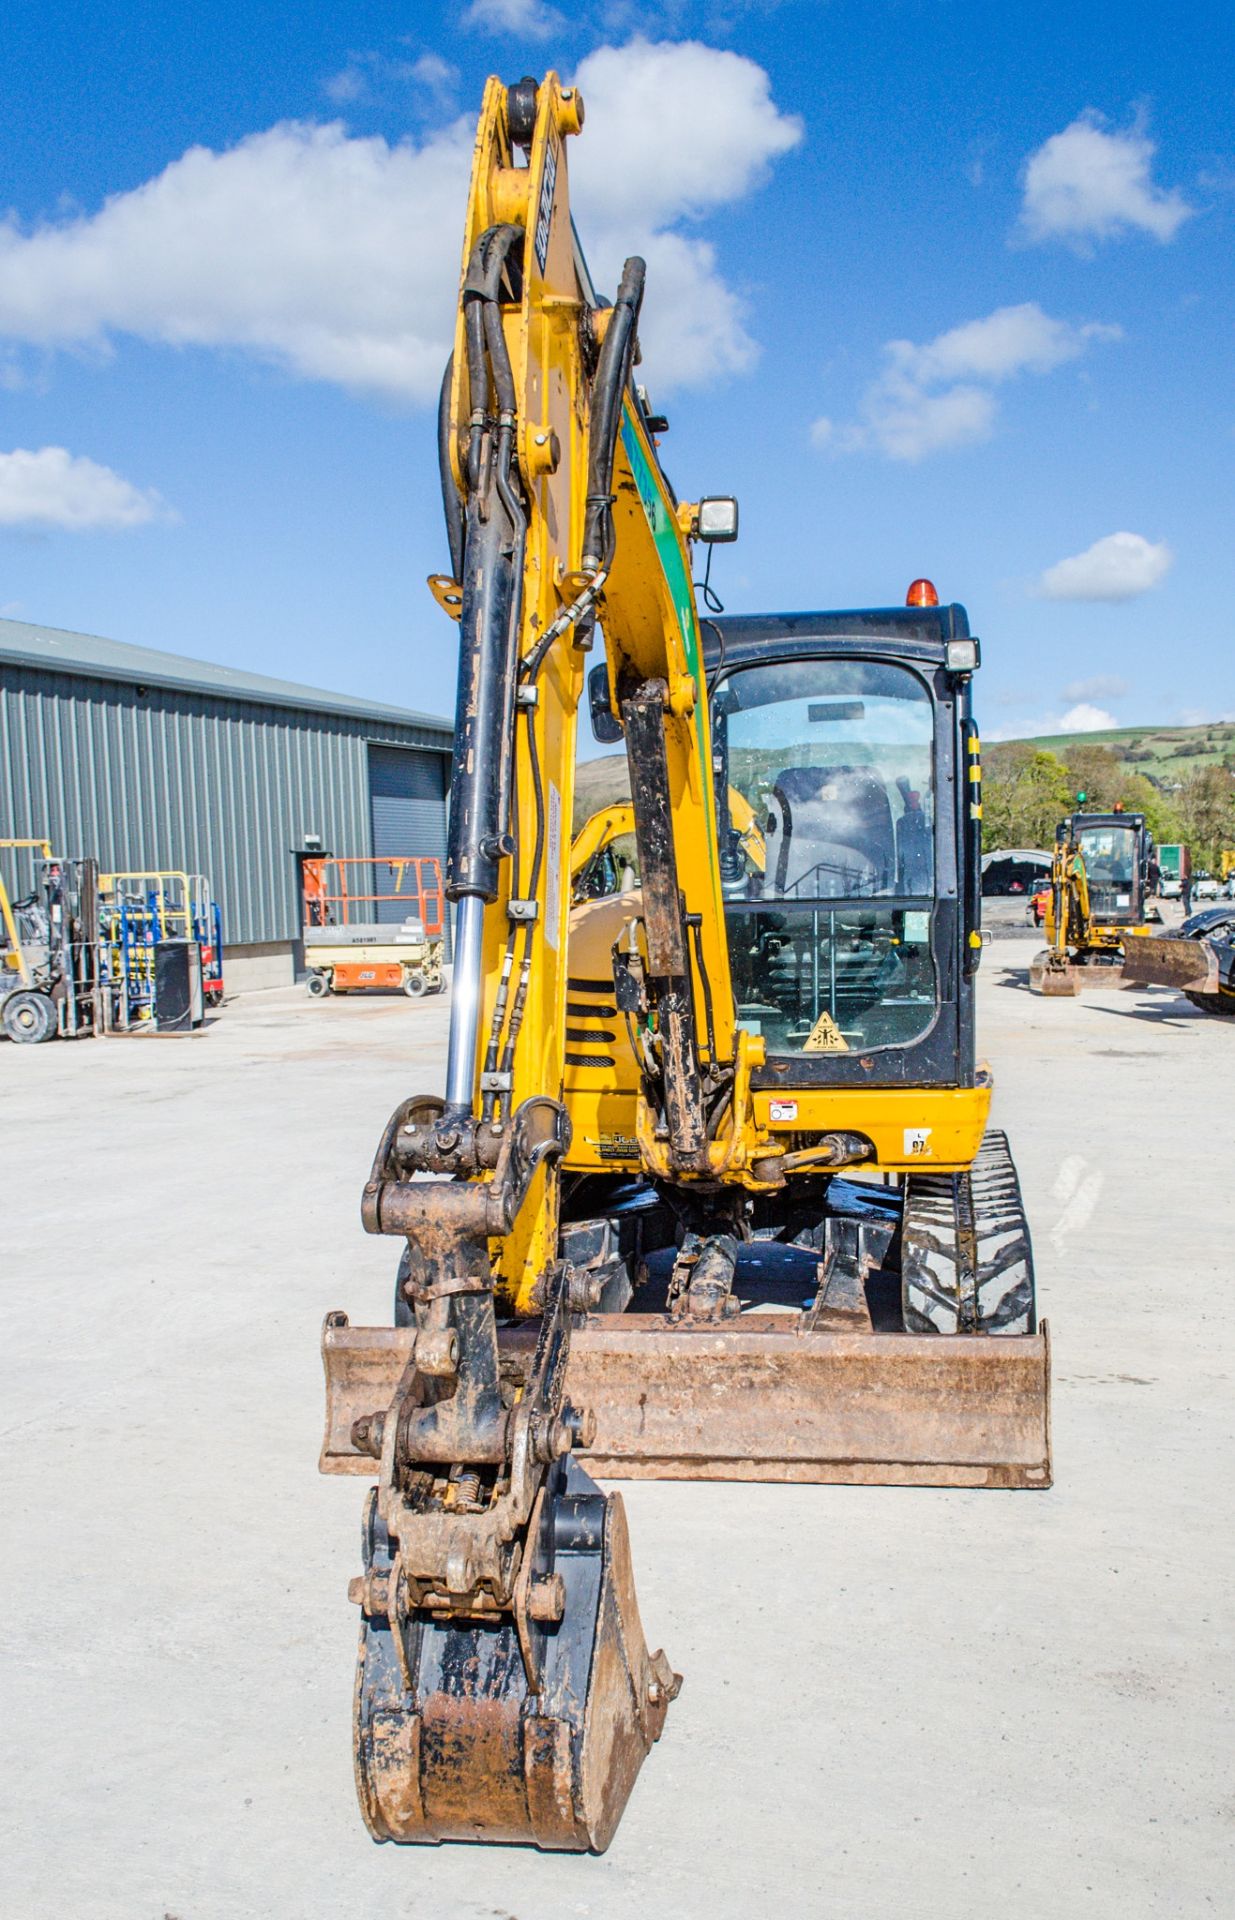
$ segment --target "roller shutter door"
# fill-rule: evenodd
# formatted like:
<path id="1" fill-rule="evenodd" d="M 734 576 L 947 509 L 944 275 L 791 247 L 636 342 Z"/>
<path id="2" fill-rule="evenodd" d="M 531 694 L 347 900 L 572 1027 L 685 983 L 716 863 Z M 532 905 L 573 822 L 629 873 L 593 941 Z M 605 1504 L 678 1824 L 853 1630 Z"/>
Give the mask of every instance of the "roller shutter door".
<path id="1" fill-rule="evenodd" d="M 370 745 L 368 752 L 372 847 L 375 856 L 436 855 L 444 865 L 446 850 L 446 803 L 448 762 L 445 755 L 431 751 Z M 404 916 L 397 901 L 379 907 L 379 917 L 396 922 Z"/>

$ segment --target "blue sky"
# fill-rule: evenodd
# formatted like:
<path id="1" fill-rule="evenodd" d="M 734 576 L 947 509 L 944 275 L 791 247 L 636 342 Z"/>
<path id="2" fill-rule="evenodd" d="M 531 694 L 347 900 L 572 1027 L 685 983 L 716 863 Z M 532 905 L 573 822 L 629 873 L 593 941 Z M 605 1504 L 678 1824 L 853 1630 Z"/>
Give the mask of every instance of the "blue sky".
<path id="1" fill-rule="evenodd" d="M 0 229 L 0 609 L 11 616 L 95 632 L 441 712 L 453 703 L 453 636 L 422 583 L 444 564 L 430 402 L 449 337 L 470 132 L 485 77 L 557 69 L 579 78 L 590 114 L 571 155 L 577 217 L 598 281 L 612 280 L 626 251 L 649 257 L 642 377 L 672 420 L 664 458 L 680 493 L 738 492 L 742 542 L 718 556 L 714 579 L 731 611 L 890 603 L 921 572 L 964 603 L 984 641 L 982 708 L 987 734 L 1235 716 L 1233 465 L 1235 461 L 1235 28 L 1229 7 L 1137 5 L 811 4 L 806 0 L 552 8 L 541 0 L 473 0 L 461 6 L 337 5 L 298 17 L 284 6 L 18 3 L 6 14 L 3 141 L 7 217 Z"/>

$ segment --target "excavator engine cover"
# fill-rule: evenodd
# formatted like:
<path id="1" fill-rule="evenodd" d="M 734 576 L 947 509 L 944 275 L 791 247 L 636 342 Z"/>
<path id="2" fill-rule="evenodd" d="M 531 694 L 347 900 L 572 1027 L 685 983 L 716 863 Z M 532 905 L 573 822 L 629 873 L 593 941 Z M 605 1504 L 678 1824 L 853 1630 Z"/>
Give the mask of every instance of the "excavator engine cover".
<path id="1" fill-rule="evenodd" d="M 364 1525 L 365 1574 L 359 1584 L 363 1611 L 355 1694 L 355 1772 L 361 1811 L 374 1838 L 407 1842 L 473 1841 L 531 1843 L 547 1849 L 601 1852 L 613 1836 L 644 1758 L 662 1730 L 667 1707 L 681 1685 L 662 1652 L 648 1656 L 635 1596 L 625 1515 L 620 1495 L 604 1495 L 582 1469 L 571 1461 L 554 1470 L 559 1483 L 540 1506 L 538 1544 L 540 1602 L 532 1610 L 558 1618 L 490 1623 L 439 1623 L 425 1614 L 399 1615 L 397 1556 L 370 1495 Z"/>

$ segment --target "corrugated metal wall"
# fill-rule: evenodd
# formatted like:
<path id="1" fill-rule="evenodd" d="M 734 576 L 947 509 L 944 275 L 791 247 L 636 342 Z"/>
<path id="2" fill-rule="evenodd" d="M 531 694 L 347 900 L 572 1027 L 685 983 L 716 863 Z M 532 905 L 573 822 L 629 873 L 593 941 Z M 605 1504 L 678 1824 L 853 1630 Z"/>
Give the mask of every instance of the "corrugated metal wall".
<path id="1" fill-rule="evenodd" d="M 104 869 L 170 868 L 207 873 L 223 911 L 225 940 L 233 944 L 293 940 L 300 931 L 291 848 L 313 831 L 338 854 L 371 854 L 368 747 L 371 742 L 442 750 L 442 740 L 428 729 L 156 688 L 141 694 L 132 685 L 0 664 L 0 836 L 48 836 L 59 853 L 95 853 Z"/>

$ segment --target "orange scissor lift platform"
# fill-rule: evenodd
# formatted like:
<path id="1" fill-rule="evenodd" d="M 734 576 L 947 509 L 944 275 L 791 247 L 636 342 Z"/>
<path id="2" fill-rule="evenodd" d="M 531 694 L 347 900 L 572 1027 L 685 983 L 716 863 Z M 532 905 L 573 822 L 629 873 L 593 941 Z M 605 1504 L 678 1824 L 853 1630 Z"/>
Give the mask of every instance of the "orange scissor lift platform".
<path id="1" fill-rule="evenodd" d="M 322 857 L 303 862 L 302 923 L 309 992 L 319 998 L 335 993 L 393 990 L 415 997 L 444 990 L 445 902 L 440 861 L 434 856 Z"/>

